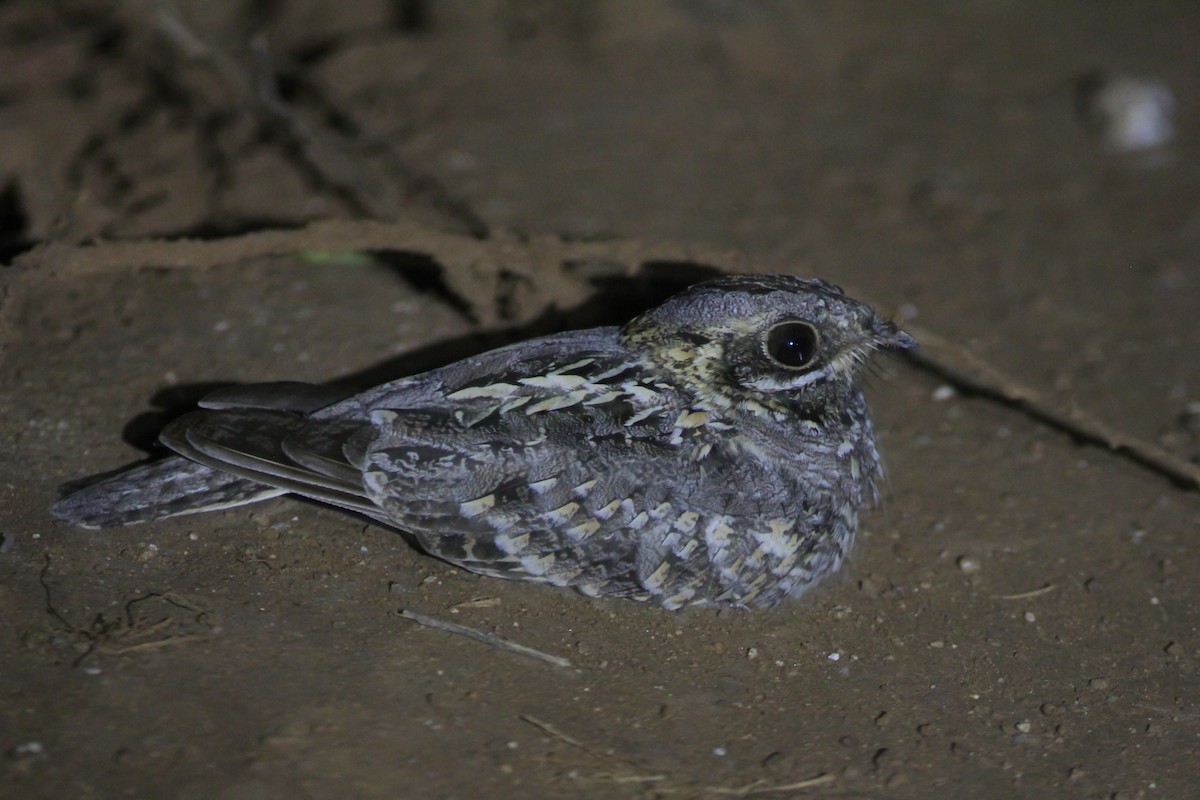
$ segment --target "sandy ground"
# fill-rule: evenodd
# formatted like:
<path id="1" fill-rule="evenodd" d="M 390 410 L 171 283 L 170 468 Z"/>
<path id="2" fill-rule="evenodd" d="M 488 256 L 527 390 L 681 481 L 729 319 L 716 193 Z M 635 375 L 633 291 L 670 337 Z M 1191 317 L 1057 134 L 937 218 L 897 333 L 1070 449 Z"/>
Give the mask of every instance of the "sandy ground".
<path id="1" fill-rule="evenodd" d="M 822 275 L 963 346 L 1041 392 L 1193 462 L 1200 456 L 1200 184 L 1198 7 L 1169 3 L 624 2 L 101 3 L 12 0 L 0 6 L 0 377 L 0 796 L 237 798 L 720 797 L 1189 797 L 1197 793 L 1200 494 L 988 398 L 940 389 L 944 381 L 904 361 L 888 361 L 869 390 L 889 469 L 888 492 L 842 574 L 798 602 L 766 612 L 678 612 L 471 576 L 410 550 L 395 533 L 311 504 L 288 501 L 106 532 L 72 530 L 47 515 L 60 483 L 141 459 L 158 427 L 214 384 L 275 379 L 380 380 L 531 333 L 624 316 L 709 264 Z M 1178 101 L 1178 141 L 1148 154 L 1109 153 L 1078 111 L 1080 79 L 1095 71 L 1159 80 Z M 413 624 L 401 608 L 476 628 L 570 660 L 564 669 Z M 349 220 L 394 221 L 375 242 Z"/>

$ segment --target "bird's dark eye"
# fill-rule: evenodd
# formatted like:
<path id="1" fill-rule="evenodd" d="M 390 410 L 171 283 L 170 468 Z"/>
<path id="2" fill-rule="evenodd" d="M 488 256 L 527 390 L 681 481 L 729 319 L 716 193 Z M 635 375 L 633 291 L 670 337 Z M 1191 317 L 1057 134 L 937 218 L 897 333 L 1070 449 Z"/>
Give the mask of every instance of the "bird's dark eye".
<path id="1" fill-rule="evenodd" d="M 764 344 L 764 349 L 769 358 L 781 365 L 789 368 L 798 369 L 809 366 L 815 357 L 818 345 L 818 333 L 810 323 L 795 321 L 789 321 L 777 324 L 768 330 Z"/>

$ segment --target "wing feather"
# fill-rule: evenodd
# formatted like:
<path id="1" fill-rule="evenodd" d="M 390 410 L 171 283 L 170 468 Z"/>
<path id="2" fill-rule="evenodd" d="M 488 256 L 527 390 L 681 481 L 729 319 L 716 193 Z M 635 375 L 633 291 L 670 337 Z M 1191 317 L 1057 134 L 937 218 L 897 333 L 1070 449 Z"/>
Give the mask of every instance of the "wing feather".
<path id="1" fill-rule="evenodd" d="M 294 462 L 283 449 L 282 442 L 306 423 L 303 418 L 283 412 L 237 410 L 225 412 L 199 412 L 182 417 L 167 427 L 160 438 L 171 449 L 200 463 L 304 496 L 379 518 L 379 509 L 364 496 L 362 485 L 336 479 Z"/>

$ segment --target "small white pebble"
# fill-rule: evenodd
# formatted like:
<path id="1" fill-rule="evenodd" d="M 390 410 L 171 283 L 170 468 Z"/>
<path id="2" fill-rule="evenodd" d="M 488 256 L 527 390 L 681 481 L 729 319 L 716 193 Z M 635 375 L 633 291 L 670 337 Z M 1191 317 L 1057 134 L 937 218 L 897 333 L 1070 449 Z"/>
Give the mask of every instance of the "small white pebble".
<path id="1" fill-rule="evenodd" d="M 841 660 L 841 652 L 833 652 L 827 655 L 828 660 L 836 662 Z"/>
<path id="2" fill-rule="evenodd" d="M 973 574 L 981 570 L 981 564 L 978 558 L 972 556 L 964 555 L 958 557 L 956 560 L 957 565 L 962 572 L 968 574 Z"/>
<path id="3" fill-rule="evenodd" d="M 756 659 L 758 657 L 759 653 L 757 648 L 752 646 L 747 649 L 746 654 L 747 659 L 752 660 Z"/>
<path id="4" fill-rule="evenodd" d="M 723 757 L 728 753 L 725 747 L 718 746 L 713 748 L 713 754 L 719 757 Z"/>
<path id="5" fill-rule="evenodd" d="M 1128 152 L 1159 147 L 1172 141 L 1175 137 L 1174 121 L 1176 102 L 1170 90 L 1160 82 L 1125 75 L 1099 80 L 1085 98 L 1087 111 L 1098 128 L 1105 147 L 1114 152 Z"/>
<path id="6" fill-rule="evenodd" d="M 1024 612 L 1024 618 L 1026 622 L 1032 623 L 1036 621 L 1036 615 L 1032 612 Z"/>
<path id="7" fill-rule="evenodd" d="M 1030 732 L 1032 728 L 1032 723 L 1028 720 L 1023 720 L 1015 724 L 1016 730 L 1022 733 L 1026 733 Z"/>
<path id="8" fill-rule="evenodd" d="M 939 402 L 944 402 L 953 399 L 957 393 L 953 386 L 947 384 L 943 384 L 935 389 L 932 394 L 932 400 Z"/>

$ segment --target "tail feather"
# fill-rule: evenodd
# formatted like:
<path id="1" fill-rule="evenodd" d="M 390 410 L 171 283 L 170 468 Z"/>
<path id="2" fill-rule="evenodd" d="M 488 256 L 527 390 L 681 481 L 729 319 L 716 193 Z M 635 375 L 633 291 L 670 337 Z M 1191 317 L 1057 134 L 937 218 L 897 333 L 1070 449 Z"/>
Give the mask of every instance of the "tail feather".
<path id="1" fill-rule="evenodd" d="M 176 456 L 130 468 L 83 486 L 67 488 L 67 493 L 50 509 L 54 515 L 65 522 L 84 528 L 107 528 L 244 505 L 284 494 L 288 490 L 270 486 L 208 467 L 181 457 Z"/>

